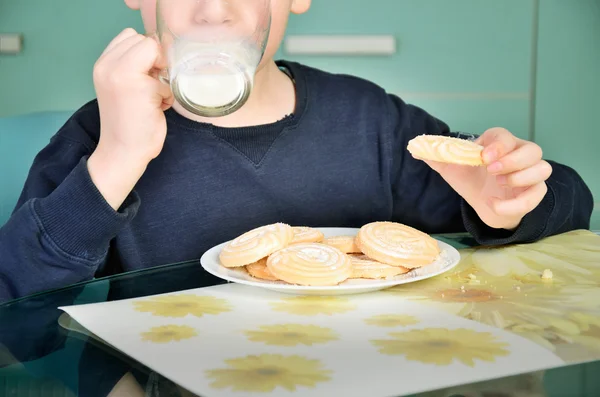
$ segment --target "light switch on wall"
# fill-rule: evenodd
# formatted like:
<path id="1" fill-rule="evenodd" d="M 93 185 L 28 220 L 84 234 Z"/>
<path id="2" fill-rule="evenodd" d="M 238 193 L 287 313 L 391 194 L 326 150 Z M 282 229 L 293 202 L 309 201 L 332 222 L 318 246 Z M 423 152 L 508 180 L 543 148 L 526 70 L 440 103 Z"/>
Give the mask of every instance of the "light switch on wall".
<path id="1" fill-rule="evenodd" d="M 0 54 L 17 54 L 21 52 L 22 48 L 22 35 L 18 34 L 0 34 Z"/>

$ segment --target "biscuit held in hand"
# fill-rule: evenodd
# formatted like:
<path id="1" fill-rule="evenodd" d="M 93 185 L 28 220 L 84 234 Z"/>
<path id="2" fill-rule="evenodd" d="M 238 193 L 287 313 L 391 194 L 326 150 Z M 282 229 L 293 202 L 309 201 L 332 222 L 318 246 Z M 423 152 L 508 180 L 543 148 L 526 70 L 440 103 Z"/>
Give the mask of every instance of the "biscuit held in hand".
<path id="1" fill-rule="evenodd" d="M 552 166 L 542 158 L 542 150 L 537 144 L 518 138 L 504 128 L 493 128 L 485 132 L 476 142 L 484 147 L 482 155 L 485 165 L 481 167 L 470 167 L 433 161 L 423 160 L 435 171 L 472 207 L 483 222 L 491 228 L 513 230 L 520 224 L 524 216 L 536 208 L 544 197 L 548 189 L 546 183 L 552 172 Z"/>
<path id="2" fill-rule="evenodd" d="M 453 164 L 477 166 L 483 165 L 483 161 L 482 156 L 483 146 L 471 141 L 457 138 L 437 135 L 420 135 L 409 141 L 407 148 L 414 158 Z"/>
<path id="3" fill-rule="evenodd" d="M 350 277 L 352 273 L 352 266 L 349 257 L 344 253 L 333 247 L 318 243 L 303 243 L 299 244 L 294 244 L 286 248 L 273 253 L 267 260 L 267 267 L 272 274 L 279 279 L 291 284 L 310 286 L 331 286 L 336 285 L 344 281 Z"/>
<path id="4" fill-rule="evenodd" d="M 374 260 L 393 266 L 399 266 L 410 269 L 420 267 L 434 262 L 440 254 L 440 249 L 436 240 L 429 236 L 429 235 L 418 230 L 402 224 L 391 222 L 374 222 L 363 226 L 360 230 L 356 239 L 357 244 L 363 253 Z"/>
<path id="5" fill-rule="evenodd" d="M 256 228 L 245 233 L 225 245 L 219 256 L 221 264 L 226 267 L 239 267 L 251 264 L 289 245 L 293 238 L 293 230 L 291 226 L 281 223 L 277 223 Z"/>

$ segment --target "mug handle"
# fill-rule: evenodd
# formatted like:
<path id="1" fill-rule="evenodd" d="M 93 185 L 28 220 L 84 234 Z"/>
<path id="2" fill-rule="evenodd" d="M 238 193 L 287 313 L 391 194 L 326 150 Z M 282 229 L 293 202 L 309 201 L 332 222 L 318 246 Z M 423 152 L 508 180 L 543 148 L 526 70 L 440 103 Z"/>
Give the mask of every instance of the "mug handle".
<path id="1" fill-rule="evenodd" d="M 156 78 L 161 82 L 165 84 L 170 85 L 170 75 L 167 67 L 164 69 L 156 69 L 152 71 L 151 75 Z M 160 40 L 157 33 L 153 32 L 154 33 L 145 33 L 144 36 L 154 39 L 159 45 L 162 50 L 162 44 L 161 46 Z"/>
<path id="2" fill-rule="evenodd" d="M 163 70 L 159 70 L 158 73 L 157 77 L 159 81 L 165 84 L 170 85 L 170 75 L 168 69 L 161 69 Z"/>

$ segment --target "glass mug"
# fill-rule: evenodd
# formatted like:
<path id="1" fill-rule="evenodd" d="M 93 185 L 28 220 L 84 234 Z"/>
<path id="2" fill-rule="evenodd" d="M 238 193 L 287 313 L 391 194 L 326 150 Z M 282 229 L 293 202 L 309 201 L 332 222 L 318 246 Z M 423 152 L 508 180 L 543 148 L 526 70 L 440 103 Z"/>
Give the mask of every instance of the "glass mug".
<path id="1" fill-rule="evenodd" d="M 253 87 L 255 72 L 263 56 L 269 35 L 271 19 L 270 0 L 157 0 L 157 37 L 169 67 L 158 75 L 161 81 L 170 85 L 174 96 L 178 103 L 189 112 L 203 117 L 219 117 L 235 112 L 246 102 Z"/>

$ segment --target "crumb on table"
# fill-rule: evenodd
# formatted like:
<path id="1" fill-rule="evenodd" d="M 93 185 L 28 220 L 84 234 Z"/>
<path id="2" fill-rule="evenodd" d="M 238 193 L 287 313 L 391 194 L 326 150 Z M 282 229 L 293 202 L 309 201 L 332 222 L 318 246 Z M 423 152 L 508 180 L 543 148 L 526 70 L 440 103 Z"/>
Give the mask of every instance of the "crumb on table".
<path id="1" fill-rule="evenodd" d="M 542 273 L 542 279 L 547 280 L 551 279 L 553 278 L 553 274 L 551 270 L 549 269 L 545 269 Z"/>

